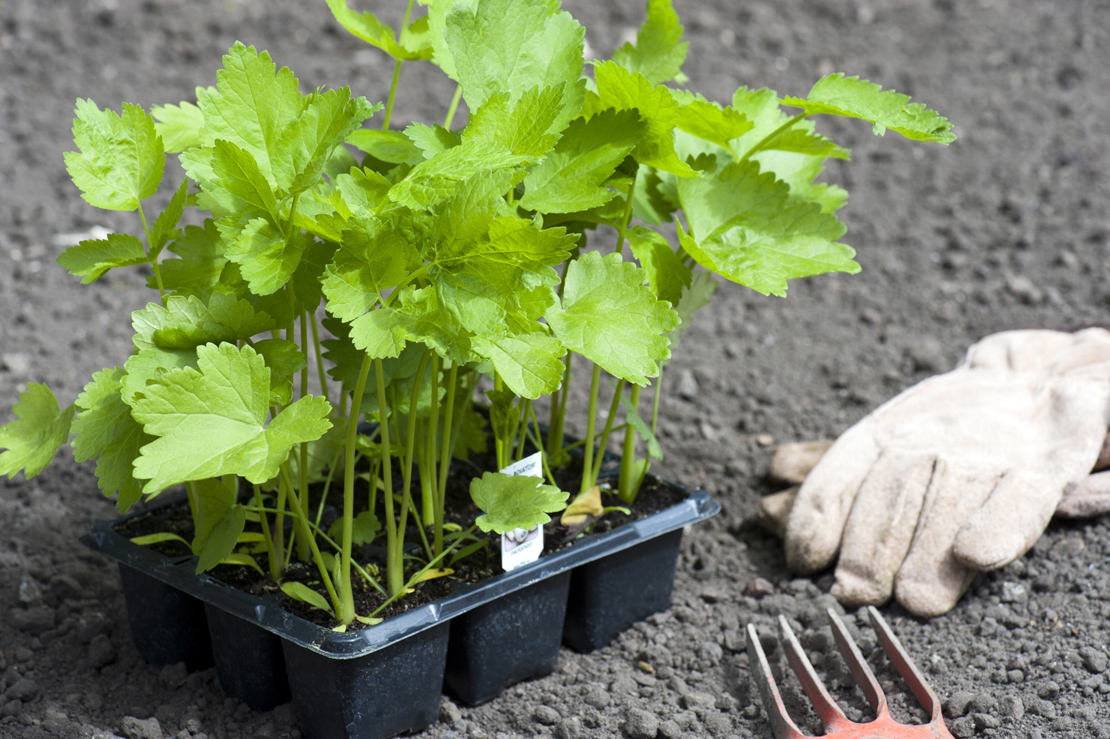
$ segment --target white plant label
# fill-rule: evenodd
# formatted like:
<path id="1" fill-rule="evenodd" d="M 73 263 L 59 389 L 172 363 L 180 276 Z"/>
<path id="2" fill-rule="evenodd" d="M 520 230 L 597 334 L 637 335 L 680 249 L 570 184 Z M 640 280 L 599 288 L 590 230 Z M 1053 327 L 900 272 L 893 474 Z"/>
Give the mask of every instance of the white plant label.
<path id="1" fill-rule="evenodd" d="M 508 571 L 537 560 L 543 551 L 543 526 L 539 525 L 532 529 L 516 529 L 501 535 L 501 553 L 503 570 Z M 542 452 L 536 453 L 503 469 L 502 473 L 513 476 L 543 477 Z"/>

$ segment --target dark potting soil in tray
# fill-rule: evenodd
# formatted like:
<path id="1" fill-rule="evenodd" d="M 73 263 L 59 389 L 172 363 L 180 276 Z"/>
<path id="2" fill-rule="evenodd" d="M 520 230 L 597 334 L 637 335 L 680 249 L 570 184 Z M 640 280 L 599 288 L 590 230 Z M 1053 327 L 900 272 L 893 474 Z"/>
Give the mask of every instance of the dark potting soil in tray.
<path id="1" fill-rule="evenodd" d="M 544 527 L 544 556 L 565 548 L 579 536 L 603 533 L 666 509 L 687 499 L 688 491 L 648 477 L 633 506 L 625 506 L 616 496 L 602 493 L 602 505 L 629 507 L 630 514 L 612 511 L 593 523 L 587 532 L 576 533 L 559 524 L 557 517 Z M 499 534 L 477 530 L 473 534 L 487 541 L 488 547 L 450 565 L 451 574 L 415 584 L 413 591 L 375 614 L 380 618 L 393 617 L 450 594 L 456 584 L 480 582 L 501 573 Z M 467 530 L 481 513 L 469 498 L 469 481 L 484 470 L 496 469 L 493 454 L 472 454 L 469 462 L 453 462 L 447 485 L 447 521 Z M 182 499 L 176 504 L 158 507 L 125 520 L 115 528 L 126 539 L 169 531 L 190 542 L 194 532 L 187 501 Z M 280 593 L 280 585 L 268 575 L 266 556 L 264 552 L 253 555 L 266 575 L 244 566 L 218 566 L 207 574 L 243 591 L 259 596 Z M 374 613 L 387 598 L 353 572 L 355 609 L 359 615 Z M 286 568 L 285 581 L 301 582 L 328 598 L 315 562 L 294 561 Z M 339 623 L 328 614 L 306 603 L 286 598 L 283 607 L 288 611 L 320 626 L 331 628 Z M 367 545 L 356 549 L 355 560 L 364 566 L 371 562 L 379 568 L 379 582 L 384 580 L 384 554 L 380 546 Z M 342 486 L 333 484 L 325 505 L 326 515 L 320 522 L 325 531 L 342 507 Z M 582 473 L 576 464 L 554 470 L 557 481 L 564 490 L 578 490 Z M 191 555 L 190 548 L 178 541 L 173 540 L 148 546 L 171 558 Z M 422 540 L 410 516 L 405 536 L 406 549 L 414 554 L 421 554 Z M 360 479 L 355 484 L 356 513 L 365 508 L 368 497 L 366 482 Z M 310 511 L 318 509 L 320 491 L 311 489 L 306 504 Z M 392 477 L 399 488 L 402 477 L 396 465 Z M 413 497 L 419 497 L 419 484 L 415 479 L 412 484 Z M 347 627 L 355 631 L 365 626 L 356 620 Z M 379 531 L 377 539 L 384 540 L 384 531 Z M 425 532 L 430 542 L 432 534 L 430 529 Z M 413 570 L 410 566 L 405 574 L 411 576 Z"/>

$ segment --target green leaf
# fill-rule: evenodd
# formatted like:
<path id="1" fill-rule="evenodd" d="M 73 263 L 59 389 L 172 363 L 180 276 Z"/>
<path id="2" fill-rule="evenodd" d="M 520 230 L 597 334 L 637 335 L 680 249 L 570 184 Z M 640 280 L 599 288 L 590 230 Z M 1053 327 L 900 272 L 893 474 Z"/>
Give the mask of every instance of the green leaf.
<path id="1" fill-rule="evenodd" d="M 418 165 L 389 191 L 389 198 L 394 202 L 416 210 L 429 209 L 450 198 L 455 192 L 460 182 L 481 173 L 495 173 L 501 171 L 515 171 L 532 162 L 532 157 L 513 154 L 498 144 L 481 141 L 469 141 L 447 150 Z"/>
<path id="2" fill-rule="evenodd" d="M 682 246 L 697 261 L 709 270 L 764 294 L 786 295 L 787 280 L 835 271 L 855 273 L 860 270 L 851 247 L 836 242 L 846 230 L 833 214 L 823 213 L 818 205 L 806 203 L 790 204 L 788 186 L 769 173 L 762 173 L 757 162 L 750 160 L 727 165 L 718 175 L 680 181 L 679 189 L 691 231 L 689 235 L 680 232 Z"/>
<path id="3" fill-rule="evenodd" d="M 671 333 L 672 342 L 677 340 L 678 336 L 690 325 L 693 313 L 709 304 L 719 284 L 717 280 L 713 279 L 712 273 L 699 269 L 694 275 L 692 283 L 684 288 L 681 299 L 674 306 L 681 319 L 681 323 Z"/>
<path id="4" fill-rule="evenodd" d="M 178 105 L 169 104 L 162 106 L 154 106 L 151 112 L 155 122 L 155 129 L 163 140 L 166 153 L 178 153 L 199 145 L 202 131 L 204 127 L 204 114 L 195 104 L 185 101 Z"/>
<path id="5" fill-rule="evenodd" d="M 670 0 L 648 0 L 645 20 L 638 32 L 635 45 L 627 42 L 613 53 L 613 60 L 633 73 L 640 73 L 653 84 L 660 84 L 673 80 L 681 84 L 687 79 L 680 69 L 685 60 L 689 43 L 682 41 L 683 28 Z"/>
<path id="6" fill-rule="evenodd" d="M 383 291 L 397 286 L 419 259 L 414 249 L 394 235 L 390 221 L 362 214 L 352 216 L 343 235 L 342 245 L 324 272 L 322 290 L 328 301 L 328 309 L 331 314 L 349 323 L 372 309 L 381 302 Z"/>
<path id="7" fill-rule="evenodd" d="M 679 159 L 675 151 L 673 132 L 679 120 L 679 105 L 666 87 L 655 86 L 641 74 L 630 72 L 614 62 L 602 62 L 595 65 L 594 74 L 598 93 L 587 95 L 582 111 L 588 118 L 610 107 L 618 111 L 635 110 L 647 125 L 645 134 L 632 153 L 637 162 L 683 177 L 697 176 L 689 165 Z"/>
<path id="8" fill-rule="evenodd" d="M 312 240 L 307 246 L 289 284 L 292 289 L 297 301 L 309 311 L 314 311 L 323 298 L 322 282 L 326 268 L 333 260 L 338 247 L 337 243 Z"/>
<path id="9" fill-rule="evenodd" d="M 626 230 L 625 234 L 628 239 L 633 255 L 640 262 L 652 291 L 658 299 L 668 301 L 673 307 L 678 305 L 684 289 L 690 285 L 692 280 L 691 270 L 677 253 L 659 233 L 645 226 L 637 225 Z"/>
<path id="10" fill-rule="evenodd" d="M 517 528 L 531 529 L 551 521 L 548 513 L 560 511 L 565 507 L 569 494 L 554 486 L 543 484 L 543 479 L 538 477 L 510 476 L 503 473 L 485 472 L 482 477 L 473 479 L 470 486 L 471 497 L 476 506 L 485 512 L 474 521 L 483 532 L 493 531 L 503 534 Z"/>
<path id="11" fill-rule="evenodd" d="M 430 126 L 419 123 L 413 123 L 404 129 L 404 134 L 422 154 L 422 158 L 415 161 L 406 162 L 412 164 L 417 164 L 423 159 L 430 158 L 448 149 L 459 145 L 461 140 L 458 134 L 439 125 Z"/>
<path id="12" fill-rule="evenodd" d="M 491 221 L 485 234 L 459 233 L 458 237 L 437 245 L 433 268 L 428 271 L 435 281 L 440 302 L 465 329 L 480 333 L 502 333 L 507 314 L 520 311 L 520 297 L 529 297 L 527 292 L 535 287 L 558 285 L 558 276 L 552 267 L 566 259 L 577 238 L 561 229 L 539 229 L 532 221 L 501 216 Z M 456 213 L 453 217 L 456 224 L 462 214 Z"/>
<path id="13" fill-rule="evenodd" d="M 154 121 L 139 106 L 126 103 L 122 105 L 122 116 L 110 110 L 100 111 L 93 101 L 77 99 L 72 135 L 81 152 L 66 152 L 64 158 L 68 172 L 87 202 L 99 208 L 126 211 L 136 210 L 142 201 L 155 193 L 161 181 L 165 164 L 165 154 L 162 141 L 155 128 Z"/>
<path id="14" fill-rule="evenodd" d="M 177 237 L 180 233 L 177 226 L 183 216 L 188 194 L 188 182 L 186 178 L 172 197 L 166 208 L 157 217 L 150 230 L 150 258 L 152 262 L 156 260 L 168 241 Z"/>
<path id="15" fill-rule="evenodd" d="M 356 214 L 366 216 L 376 213 L 379 209 L 388 204 L 388 192 L 392 184 L 378 173 L 372 170 L 352 168 L 349 173 L 340 175 L 335 180 L 335 187 L 342 203 L 341 213 L 346 221 Z"/>
<path id="16" fill-rule="evenodd" d="M 272 162 L 275 176 L 280 187 L 289 194 L 297 194 L 312 187 L 320 178 L 333 150 L 338 146 L 367 119 L 384 106 L 380 104 L 372 105 L 363 97 L 351 99 L 349 87 L 317 93 L 295 122 L 286 128 L 278 145 L 284 156 Z"/>
<path id="17" fill-rule="evenodd" d="M 82 241 L 74 246 L 70 247 L 57 258 L 58 263 L 75 276 L 82 277 L 82 284 L 91 284 L 112 268 L 140 265 L 150 261 L 142 244 L 137 238 L 128 234 L 111 233 L 104 239 Z"/>
<path id="18" fill-rule="evenodd" d="M 565 367 L 560 360 L 566 350 L 558 339 L 541 331 L 533 333 L 511 335 L 498 338 L 476 337 L 473 342 L 474 351 L 491 361 L 499 376 L 513 393 L 521 397 L 534 399 L 552 393 L 561 384 Z"/>
<path id="19" fill-rule="evenodd" d="M 0 449 L 7 449 L 0 456 L 0 475 L 6 474 L 10 480 L 22 469 L 27 479 L 36 476 L 51 462 L 61 447 L 69 440 L 70 428 L 76 408 L 74 404 L 60 411 L 56 398 L 45 384 L 29 383 L 26 391 L 21 394 L 12 411 L 17 420 L 0 427 Z"/>
<path id="20" fill-rule="evenodd" d="M 640 385 L 647 385 L 647 377 L 658 375 L 658 363 L 670 357 L 666 335 L 678 324 L 679 318 L 667 303 L 656 299 L 651 290 L 644 286 L 645 275 L 635 264 L 622 262 L 619 254 L 613 253 L 603 257 L 597 252 L 590 252 L 568 264 L 562 306 L 554 306 L 546 315 L 547 322 L 567 347 L 596 363 L 612 375 Z"/>
<path id="21" fill-rule="evenodd" d="M 169 291 L 178 292 L 186 295 L 206 293 L 217 284 L 227 260 L 225 256 L 222 242 L 214 220 L 206 219 L 203 226 L 187 225 L 181 235 L 168 246 L 169 251 L 179 256 L 175 259 L 166 259 L 161 262 L 160 270 L 164 288 Z M 148 279 L 148 286 L 158 288 L 153 276 Z"/>
<path id="22" fill-rule="evenodd" d="M 293 375 L 307 367 L 307 360 L 295 342 L 283 339 L 272 338 L 256 342 L 252 346 L 264 358 L 266 365 L 271 371 L 271 388 L 270 405 L 284 406 L 291 401 L 293 386 Z"/>
<path id="23" fill-rule="evenodd" d="M 291 231 L 288 238 L 266 218 L 253 218 L 240 227 L 231 219 L 222 219 L 216 224 L 227 243 L 226 255 L 229 260 L 239 265 L 242 276 L 247 282 L 251 291 L 257 295 L 269 295 L 280 289 L 289 281 L 299 264 L 304 251 L 312 241 L 313 237 L 298 230 Z"/>
<path id="24" fill-rule="evenodd" d="M 584 28 L 566 12 L 551 12 L 549 5 L 533 0 L 487 0 L 474 4 L 455 4 L 445 19 L 442 44 L 438 41 L 434 22 L 431 30 L 437 58 L 444 70 L 462 86 L 464 99 L 472 111 L 479 110 L 492 95 L 505 91 L 514 102 L 530 89 L 565 85 L 566 102 L 564 115 L 568 121 L 577 115 L 581 102 Z"/>
<path id="25" fill-rule="evenodd" d="M 300 582 L 290 581 L 281 584 L 281 589 L 284 594 L 293 599 L 298 601 L 307 603 L 334 616 L 331 605 L 324 596 Z"/>
<path id="26" fill-rule="evenodd" d="M 411 24 L 403 33 L 399 44 L 392 29 L 380 21 L 373 13 L 367 12 L 359 13 L 348 8 L 346 0 L 327 0 L 334 17 L 351 34 L 375 47 L 380 49 L 396 60 L 430 59 L 432 55 L 431 41 L 427 33 L 427 20 L 422 18 Z"/>
<path id="27" fill-rule="evenodd" d="M 271 374 L 262 357 L 249 347 L 238 349 L 232 344 L 198 346 L 198 367 L 169 370 L 144 388 L 143 395 L 134 402 L 133 415 L 156 440 L 145 446 L 135 464 L 135 476 L 149 481 L 143 488 L 148 495 L 177 483 L 234 473 L 260 485 L 275 476 L 294 445 L 319 438 L 332 426 L 328 418 L 332 409 L 325 398 L 305 397 L 286 407 L 266 424 Z"/>
<path id="28" fill-rule="evenodd" d="M 717 104 L 700 99 L 696 99 L 680 107 L 677 127 L 687 133 L 727 149 L 731 148 L 729 142 L 743 135 L 755 126 L 745 115 L 730 107 L 723 108 Z"/>
<path id="29" fill-rule="evenodd" d="M 363 152 L 389 164 L 403 164 L 416 165 L 428 158 L 408 134 L 408 129 L 404 132 L 399 131 L 362 128 L 354 131 L 346 137 L 346 142 Z"/>
<path id="30" fill-rule="evenodd" d="M 220 564 L 232 555 L 245 526 L 246 518 L 245 508 L 241 505 L 232 505 L 224 514 L 209 530 L 198 552 L 198 560 L 195 571 L 196 575 L 206 571 Z"/>
<path id="31" fill-rule="evenodd" d="M 285 132 L 299 117 L 303 108 L 302 96 L 298 89 L 298 81 L 288 68 L 277 69 L 267 52 L 259 53 L 237 41 L 223 58 L 223 68 L 217 74 L 217 87 L 198 90 L 198 105 L 203 112 L 205 127 L 201 136 L 201 145 L 213 146 L 216 140 L 223 139 L 250 153 L 261 172 L 272 186 L 277 186 L 273 162 L 288 154 L 280 143 Z"/>
<path id="32" fill-rule="evenodd" d="M 544 88 L 536 87 L 526 90 L 513 104 L 507 91 L 495 93 L 472 115 L 463 136 L 464 140 L 481 141 L 498 144 L 514 154 L 538 157 L 547 154 L 555 145 L 569 121 L 567 116 L 562 115 L 564 105 L 565 85 Z"/>
<path id="33" fill-rule="evenodd" d="M 267 215 L 274 223 L 278 222 L 276 197 L 272 187 L 260 170 L 254 157 L 247 151 L 228 141 L 216 140 L 213 147 L 211 163 L 214 177 L 221 193 L 225 192 L 232 197 L 225 204 L 226 211 L 238 215 Z M 206 183 L 206 190 L 212 190 L 211 183 Z"/>
<path id="34" fill-rule="evenodd" d="M 750 158 L 759 163 L 761 171 L 770 173 L 789 186 L 791 203 L 816 203 L 824 213 L 833 213 L 843 205 L 848 193 L 841 188 L 813 181 L 823 172 L 825 160 L 829 157 L 847 158 L 848 152 L 815 133 L 813 120 L 795 120 L 792 125 L 784 127 L 792 118 L 780 108 L 775 91 L 766 89 L 752 90 L 740 87 L 733 96 L 732 107 L 744 114 L 754 125 L 752 130 L 731 142 L 731 151 L 740 159 Z"/>
<path id="35" fill-rule="evenodd" d="M 946 119 L 922 104 L 909 102 L 910 98 L 892 90 L 884 91 L 878 84 L 841 74 L 833 74 L 824 77 L 815 84 L 806 99 L 788 97 L 782 100 L 783 105 L 800 108 L 808 114 L 827 114 L 857 118 L 872 122 L 876 135 L 882 135 L 889 128 L 913 140 L 938 142 L 947 145 L 957 138 L 951 132 L 952 124 Z"/>
<path id="36" fill-rule="evenodd" d="M 577 119 L 571 123 L 554 149 L 542 162 L 530 169 L 524 179 L 525 193 L 520 202 L 520 207 L 545 213 L 566 213 L 588 210 L 608 202 L 616 193 L 603 185 L 629 153 L 637 146 L 645 128 L 635 111 L 622 111 L 606 110 L 586 120 Z"/>
<path id="37" fill-rule="evenodd" d="M 372 543 L 376 535 L 382 528 L 381 523 L 371 511 L 362 511 L 354 519 L 352 523 L 352 545 L 357 547 Z M 328 529 L 328 535 L 342 546 L 343 518 L 337 518 Z"/>
<path id="38" fill-rule="evenodd" d="M 124 370 L 117 367 L 95 373 L 75 402 L 80 410 L 73 422 L 72 429 L 75 435 L 73 443 L 75 461 L 82 462 L 98 458 L 95 471 L 101 491 L 108 497 L 118 494 L 116 506 L 122 514 L 141 498 L 141 486 L 133 474 L 133 462 L 139 455 L 141 447 L 153 440 L 132 416 L 131 409 L 123 400 L 121 395 Z"/>
<path id="39" fill-rule="evenodd" d="M 205 343 L 235 342 L 247 339 L 259 333 L 278 328 L 272 318 L 265 313 L 256 311 L 250 303 L 222 293 L 214 293 L 206 304 L 197 297 L 168 295 L 165 306 L 150 302 L 144 310 L 132 312 L 132 324 L 135 331 L 134 344 L 140 350 L 151 348 L 170 349 L 192 349 Z"/>

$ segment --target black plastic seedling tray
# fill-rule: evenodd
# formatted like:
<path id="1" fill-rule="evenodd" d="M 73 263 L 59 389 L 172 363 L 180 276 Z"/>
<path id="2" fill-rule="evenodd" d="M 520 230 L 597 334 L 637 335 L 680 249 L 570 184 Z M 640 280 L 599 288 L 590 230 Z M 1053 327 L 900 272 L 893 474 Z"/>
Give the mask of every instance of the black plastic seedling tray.
<path id="1" fill-rule="evenodd" d="M 424 728 L 438 717 L 439 695 L 444 690 L 472 705 L 489 700 L 513 683 L 554 671 L 561 641 L 582 652 L 601 647 L 633 623 L 668 607 L 683 528 L 718 513 L 720 505 L 699 489 L 680 504 L 608 532 L 584 537 L 538 561 L 474 584 L 459 584 L 452 594 L 362 630 L 339 633 L 310 622 L 281 608 L 282 596 L 257 597 L 240 591 L 206 574 L 196 575 L 194 557 L 170 558 L 127 540 L 115 530 L 126 518 L 96 524 L 82 542 L 119 562 L 134 644 L 147 662 L 160 665 L 184 661 L 191 670 L 214 664 L 225 692 L 259 710 L 267 710 L 291 698 L 300 730 L 309 739 L 377 739 Z"/>

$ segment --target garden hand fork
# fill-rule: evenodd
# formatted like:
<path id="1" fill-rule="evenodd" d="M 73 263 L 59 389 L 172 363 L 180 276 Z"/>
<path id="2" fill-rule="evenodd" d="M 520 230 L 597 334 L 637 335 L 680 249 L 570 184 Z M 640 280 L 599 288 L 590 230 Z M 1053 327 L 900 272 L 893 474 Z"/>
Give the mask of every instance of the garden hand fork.
<path id="1" fill-rule="evenodd" d="M 881 644 L 890 661 L 930 716 L 928 724 L 908 725 L 896 722 L 889 713 L 886 698 L 873 673 L 843 623 L 831 608 L 828 612 L 835 640 L 856 681 L 875 713 L 875 719 L 866 723 L 857 723 L 850 720 L 836 704 L 818 677 L 785 618 L 778 617 L 788 661 L 824 725 L 825 737 L 892 739 L 953 739 L 943 721 L 940 702 L 879 612 L 873 607 L 868 607 L 868 614 Z M 766 714 L 777 739 L 802 739 L 806 737 L 788 715 L 754 626 L 750 623 L 747 627 L 747 648 L 753 673 Z M 758 668 L 763 675 L 754 674 Z"/>

